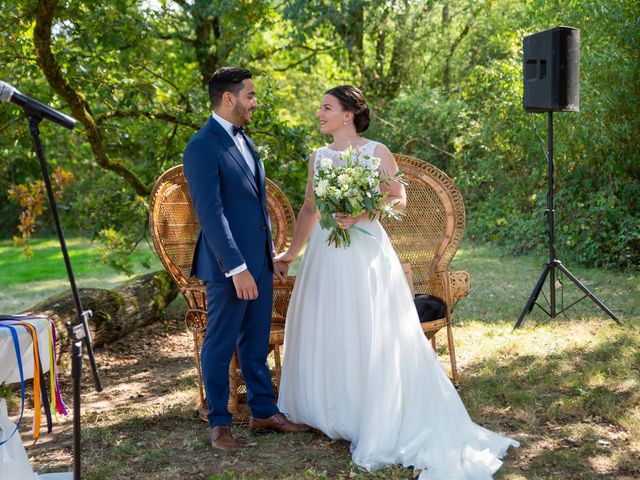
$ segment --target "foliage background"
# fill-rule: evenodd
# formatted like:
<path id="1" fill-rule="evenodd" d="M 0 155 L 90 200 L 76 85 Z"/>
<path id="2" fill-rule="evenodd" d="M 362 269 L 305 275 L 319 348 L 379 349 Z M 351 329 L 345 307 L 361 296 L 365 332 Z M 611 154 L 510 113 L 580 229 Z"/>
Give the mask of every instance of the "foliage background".
<path id="1" fill-rule="evenodd" d="M 590 266 L 620 269 L 640 268 L 640 167 L 639 8 L 639 1 L 457 0 L 451 1 L 413 0 L 162 0 L 100 2 L 85 0 L 7 0 L 0 5 L 0 78 L 30 95 L 73 115 L 81 124 L 71 133 L 50 124 L 41 126 L 51 170 L 58 167 L 73 173 L 76 180 L 61 193 L 60 204 L 66 229 L 100 241 L 110 262 L 124 270 L 131 269 L 129 253 L 147 236 L 146 216 L 150 189 L 160 172 L 180 162 L 185 144 L 210 113 L 204 83 L 218 66 L 237 65 L 254 70 L 262 107 L 251 127 L 251 135 L 265 150 L 266 171 L 300 207 L 304 188 L 306 161 L 312 148 L 331 140 L 318 134 L 315 116 L 323 91 L 337 84 L 352 83 L 364 89 L 375 116 L 367 136 L 386 142 L 393 151 L 416 156 L 437 165 L 451 176 L 463 192 L 468 212 L 468 236 L 478 241 L 499 243 L 515 253 L 545 249 L 547 167 L 536 131 L 545 137 L 547 116 L 524 114 L 522 107 L 522 36 L 559 25 L 570 25 L 581 29 L 581 112 L 555 115 L 557 202 L 557 241 L 560 255 Z M 0 109 L 0 239 L 15 236 L 22 208 L 8 197 L 8 189 L 40 178 L 25 122 L 16 107 L 4 105 Z M 47 233 L 51 228 L 46 211 L 39 219 L 39 232 Z"/>

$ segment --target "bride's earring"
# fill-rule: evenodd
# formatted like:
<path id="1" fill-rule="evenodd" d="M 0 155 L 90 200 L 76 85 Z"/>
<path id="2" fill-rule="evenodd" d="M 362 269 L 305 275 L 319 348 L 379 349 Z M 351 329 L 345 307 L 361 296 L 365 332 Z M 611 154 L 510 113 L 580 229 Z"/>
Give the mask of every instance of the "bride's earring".
<path id="1" fill-rule="evenodd" d="M 347 123 L 346 118 L 343 122 L 343 126 L 346 126 Z"/>

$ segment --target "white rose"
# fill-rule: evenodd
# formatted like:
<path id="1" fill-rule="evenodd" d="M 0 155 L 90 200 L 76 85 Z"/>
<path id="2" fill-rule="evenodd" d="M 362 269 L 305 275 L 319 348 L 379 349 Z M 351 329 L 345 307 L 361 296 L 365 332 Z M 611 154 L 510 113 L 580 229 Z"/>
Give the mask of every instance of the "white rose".
<path id="1" fill-rule="evenodd" d="M 351 181 L 351 176 L 345 173 L 338 175 L 338 182 L 339 184 L 344 186 L 349 184 Z"/>
<path id="2" fill-rule="evenodd" d="M 332 168 L 333 164 L 332 160 L 329 158 L 322 158 L 319 162 L 319 168 L 323 170 L 327 169 Z"/>
<path id="3" fill-rule="evenodd" d="M 326 179 L 322 179 L 317 183 L 316 188 L 316 194 L 319 196 L 324 196 L 327 192 L 327 188 L 328 190 L 329 183 Z"/>

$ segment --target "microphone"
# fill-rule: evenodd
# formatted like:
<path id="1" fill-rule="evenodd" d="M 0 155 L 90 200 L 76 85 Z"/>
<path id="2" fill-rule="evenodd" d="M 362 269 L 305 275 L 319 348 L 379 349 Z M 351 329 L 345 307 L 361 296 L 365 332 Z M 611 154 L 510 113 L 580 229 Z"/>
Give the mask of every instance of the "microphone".
<path id="1" fill-rule="evenodd" d="M 0 81 L 0 100 L 10 102 L 24 109 L 28 106 L 31 110 L 35 110 L 43 117 L 61 126 L 70 130 L 74 128 L 76 121 L 75 119 L 60 112 L 34 99 L 23 94 L 14 87 L 6 82 Z"/>

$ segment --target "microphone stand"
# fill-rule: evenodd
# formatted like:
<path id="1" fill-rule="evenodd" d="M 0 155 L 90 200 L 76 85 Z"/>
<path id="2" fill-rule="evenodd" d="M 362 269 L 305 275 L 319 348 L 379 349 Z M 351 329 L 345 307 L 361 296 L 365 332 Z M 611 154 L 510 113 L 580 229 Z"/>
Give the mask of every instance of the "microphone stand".
<path id="1" fill-rule="evenodd" d="M 44 152 L 40 138 L 39 125 L 43 118 L 42 111 L 28 101 L 22 108 L 28 119 L 30 132 L 40 164 L 43 178 L 46 188 L 49 203 L 54 220 L 59 241 L 76 310 L 76 323 L 68 322 L 66 325 L 71 342 L 72 364 L 73 394 L 73 480 L 80 480 L 81 466 L 81 380 L 83 351 L 83 343 L 87 351 L 97 392 L 103 391 L 93 352 L 92 342 L 88 326 L 88 320 L 93 312 L 83 309 L 74 276 L 60 220 L 46 163 Z"/>

